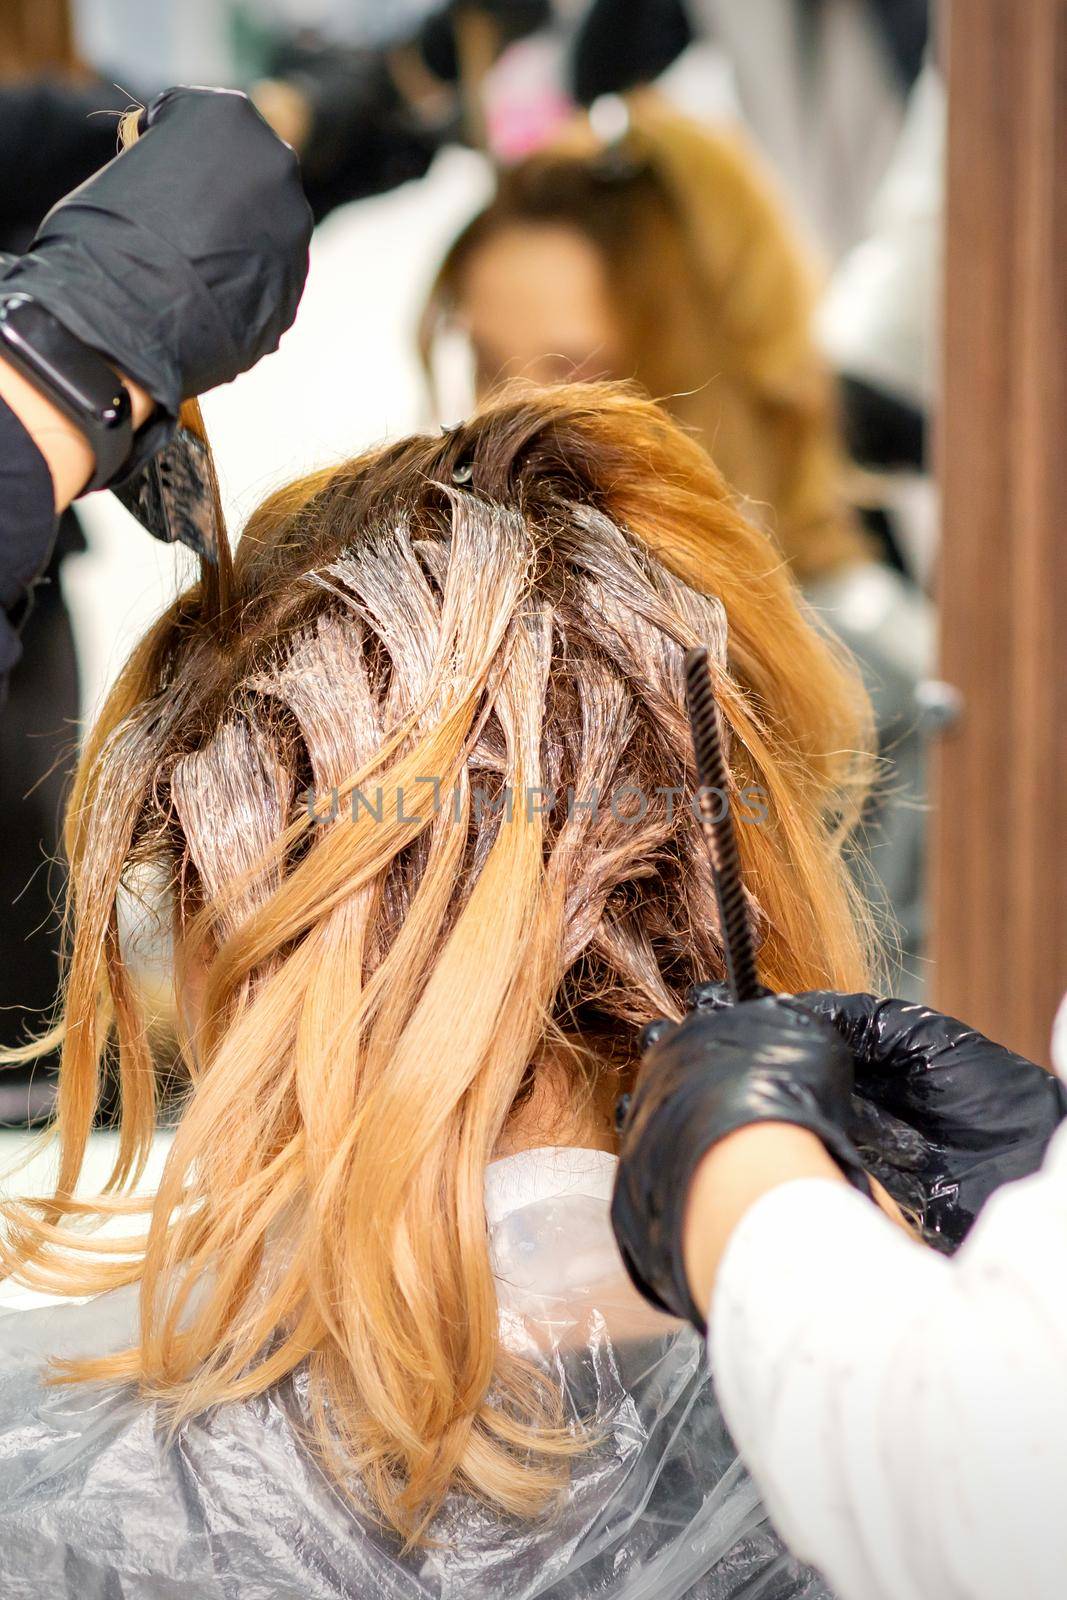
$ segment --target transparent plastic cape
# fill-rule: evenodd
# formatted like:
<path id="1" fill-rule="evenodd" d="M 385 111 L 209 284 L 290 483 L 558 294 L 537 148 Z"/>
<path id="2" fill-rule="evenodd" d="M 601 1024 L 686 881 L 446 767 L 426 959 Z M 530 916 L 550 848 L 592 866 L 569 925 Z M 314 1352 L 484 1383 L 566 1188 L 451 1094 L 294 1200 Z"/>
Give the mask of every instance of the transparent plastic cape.
<path id="1" fill-rule="evenodd" d="M 599 1442 L 574 1461 L 561 1506 L 532 1522 L 506 1517 L 455 1494 L 432 1526 L 434 1547 L 406 1555 L 370 1517 L 364 1521 L 331 1487 L 300 1440 L 304 1388 L 301 1372 L 252 1402 L 221 1407 L 183 1425 L 169 1448 L 155 1407 L 127 1389 L 41 1384 L 45 1358 L 122 1348 L 136 1337 L 136 1291 L 0 1316 L 0 1595 L 8 1600 L 363 1600 L 532 1600 L 536 1597 L 624 1597 L 630 1600 L 831 1600 L 823 1581 L 784 1553 L 722 1422 L 701 1342 L 691 1329 L 650 1311 L 629 1286 L 610 1232 L 605 1184 L 579 1175 L 561 1189 L 508 1205 L 489 1225 L 504 1341 L 541 1361 L 557 1383 L 569 1416 L 595 1421 Z"/>

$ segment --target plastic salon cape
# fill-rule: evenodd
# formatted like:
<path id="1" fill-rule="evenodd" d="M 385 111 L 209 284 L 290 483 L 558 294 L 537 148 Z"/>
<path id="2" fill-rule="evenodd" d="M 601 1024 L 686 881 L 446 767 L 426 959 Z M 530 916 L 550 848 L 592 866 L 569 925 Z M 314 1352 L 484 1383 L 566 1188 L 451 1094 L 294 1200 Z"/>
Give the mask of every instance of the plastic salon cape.
<path id="1" fill-rule="evenodd" d="M 595 1420 L 599 1442 L 574 1462 L 563 1507 L 532 1522 L 510 1519 L 456 1494 L 431 1529 L 435 1547 L 404 1556 L 381 1527 L 361 1519 L 333 1490 L 300 1442 L 301 1373 L 253 1401 L 224 1406 L 182 1425 L 174 1445 L 166 1448 L 155 1408 L 128 1389 L 41 1384 L 44 1358 L 123 1347 L 134 1337 L 135 1290 L 0 1316 L 0 1593 L 4 1600 L 495 1600 L 596 1596 L 598 1600 L 830 1600 L 824 1581 L 786 1555 L 725 1430 L 710 1381 L 703 1343 L 691 1329 L 649 1310 L 628 1285 L 607 1218 L 615 1158 L 599 1152 L 542 1148 L 494 1163 L 487 1173 L 487 1210 L 504 1340 L 548 1365 L 572 1416 Z"/>

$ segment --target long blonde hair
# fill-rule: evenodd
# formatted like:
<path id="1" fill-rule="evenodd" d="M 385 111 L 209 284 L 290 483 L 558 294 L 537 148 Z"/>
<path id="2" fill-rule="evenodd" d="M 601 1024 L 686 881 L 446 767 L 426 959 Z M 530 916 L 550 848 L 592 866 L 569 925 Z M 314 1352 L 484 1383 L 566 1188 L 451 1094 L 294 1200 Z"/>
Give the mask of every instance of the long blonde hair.
<path id="1" fill-rule="evenodd" d="M 624 138 L 606 147 L 583 118 L 546 150 L 499 172 L 495 196 L 452 242 L 430 292 L 418 337 L 430 378 L 436 332 L 462 308 L 467 266 L 486 242 L 508 227 L 544 224 L 569 226 L 594 244 L 604 264 L 612 306 L 622 334 L 618 377 L 634 379 L 702 440 L 730 484 L 752 502 L 751 512 L 765 522 L 802 582 L 870 557 L 848 498 L 847 475 L 830 374 L 814 343 L 812 321 L 818 290 L 817 272 L 756 154 L 740 132 L 711 129 L 680 115 L 648 91 L 629 96 L 629 128 Z"/>
<path id="2" fill-rule="evenodd" d="M 459 1487 L 517 1515 L 536 1510 L 579 1441 L 561 1425 L 539 1376 L 501 1349 L 482 1195 L 486 1165 L 548 1057 L 615 1093 L 634 1070 L 636 1027 L 658 1014 L 681 1015 L 689 984 L 724 971 L 710 873 L 696 821 L 681 668 L 685 647 L 710 645 L 736 792 L 759 786 L 766 817 L 738 824 L 745 875 L 761 934 L 761 977 L 775 988 L 862 985 L 868 973 L 839 847 L 863 793 L 867 702 L 852 669 L 811 625 L 770 542 L 741 517 L 707 455 L 656 407 L 612 385 L 513 391 L 443 437 L 410 439 L 316 474 L 272 496 L 248 522 L 228 584 L 199 584 L 180 597 L 131 656 L 87 742 L 67 818 L 72 932 L 57 1118 L 59 1180 L 47 1200 L 4 1203 L 3 1271 L 34 1287 L 76 1295 L 140 1283 L 140 1344 L 126 1352 L 65 1365 L 63 1379 L 130 1380 L 180 1418 L 257 1394 L 306 1363 L 312 1437 L 333 1475 L 408 1539 L 419 1540 L 446 1491 Z M 143 1013 L 120 934 L 120 899 L 154 876 L 173 904 L 179 995 L 203 981 L 186 1044 L 189 1091 L 144 1236 L 120 1246 L 84 1235 L 82 1222 L 141 1207 L 131 1194 L 153 1140 L 157 1090 Z M 116 1166 L 103 1195 L 74 1199 L 107 1058 L 117 1061 L 122 1110 Z"/>

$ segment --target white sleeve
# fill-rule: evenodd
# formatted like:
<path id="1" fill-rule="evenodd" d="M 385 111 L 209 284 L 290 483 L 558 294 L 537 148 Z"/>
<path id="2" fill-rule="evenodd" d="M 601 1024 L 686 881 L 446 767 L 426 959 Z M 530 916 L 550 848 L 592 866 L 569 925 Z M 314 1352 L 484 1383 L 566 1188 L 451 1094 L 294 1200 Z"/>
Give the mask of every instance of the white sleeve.
<path id="1" fill-rule="evenodd" d="M 719 1272 L 709 1322 L 709 1355 L 725 1419 L 783 1538 L 796 1554 L 820 1569 L 842 1600 L 1063 1600 L 1067 1577 L 1067 1127 L 1056 1135 L 1041 1173 L 1004 1189 L 988 1203 L 964 1246 L 951 1261 L 918 1246 L 853 1189 L 816 1179 L 784 1184 L 753 1205 L 731 1237 Z"/>

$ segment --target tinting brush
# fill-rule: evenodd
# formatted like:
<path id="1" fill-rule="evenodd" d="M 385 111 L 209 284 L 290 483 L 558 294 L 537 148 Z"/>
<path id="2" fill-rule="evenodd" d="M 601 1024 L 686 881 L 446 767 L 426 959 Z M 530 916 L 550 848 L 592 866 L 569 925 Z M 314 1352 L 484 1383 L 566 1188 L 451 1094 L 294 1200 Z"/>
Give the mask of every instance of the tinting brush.
<path id="1" fill-rule="evenodd" d="M 219 565 L 220 548 L 225 536 L 217 480 L 198 402 L 189 400 L 182 405 L 178 426 L 171 441 L 132 478 L 114 490 L 116 496 L 149 533 L 163 542 L 184 544 L 211 566 Z"/>
<path id="2" fill-rule="evenodd" d="M 701 824 L 709 849 L 729 986 L 735 1003 L 755 999 L 766 993 L 758 978 L 753 932 L 742 884 L 741 867 L 729 794 L 728 777 L 723 753 L 720 721 L 710 671 L 706 647 L 686 652 L 686 696 L 696 763 Z"/>

